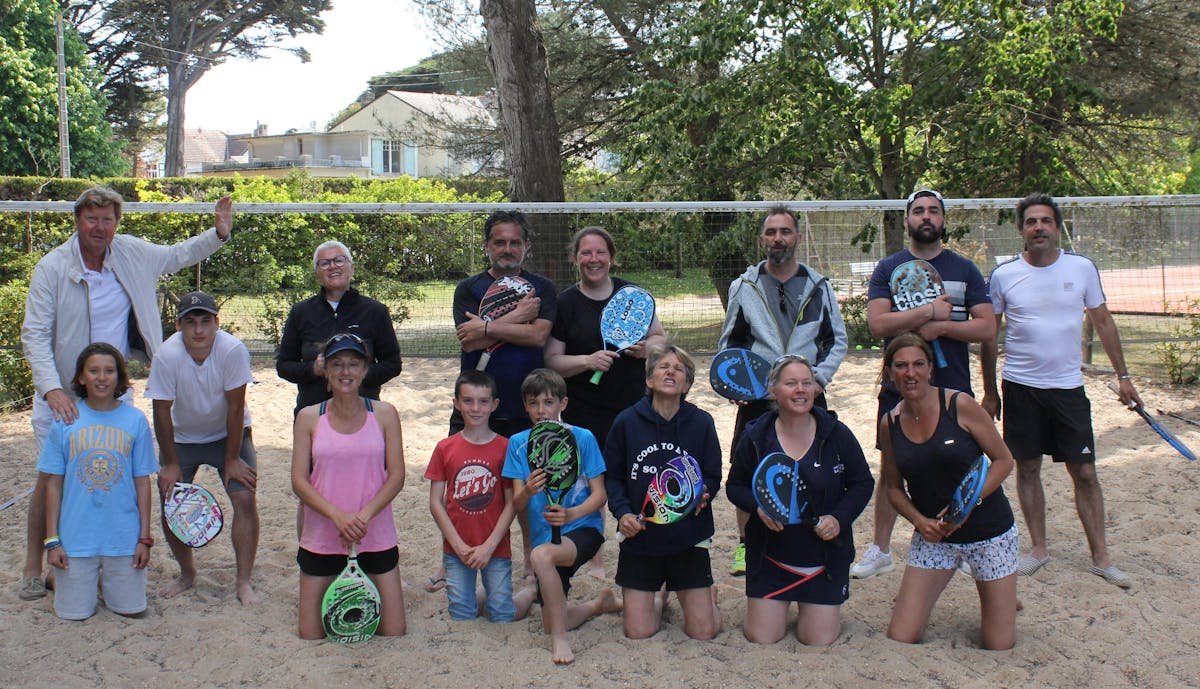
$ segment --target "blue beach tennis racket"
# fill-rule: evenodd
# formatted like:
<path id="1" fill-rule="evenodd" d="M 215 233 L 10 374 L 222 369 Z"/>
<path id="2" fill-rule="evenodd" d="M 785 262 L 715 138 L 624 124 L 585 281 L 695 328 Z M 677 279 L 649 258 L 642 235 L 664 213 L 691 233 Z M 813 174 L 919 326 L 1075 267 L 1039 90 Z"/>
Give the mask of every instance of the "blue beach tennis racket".
<path id="1" fill-rule="evenodd" d="M 940 520 L 944 523 L 959 526 L 965 522 L 975 507 L 980 503 L 983 489 L 990 466 L 990 459 L 985 455 L 981 454 L 973 463 L 959 483 L 952 495 L 951 500 Z"/>
<path id="2" fill-rule="evenodd" d="M 635 345 L 646 337 L 649 332 L 655 313 L 655 302 L 652 295 L 641 287 L 626 284 L 612 296 L 602 312 L 600 327 L 604 350 L 608 349 L 610 345 L 619 353 Z M 598 384 L 604 372 L 597 370 L 589 381 L 594 384 Z"/>
<path id="3" fill-rule="evenodd" d="M 356 545 L 351 545 L 346 566 L 341 573 L 330 585 L 323 596 L 321 614 L 323 626 L 330 641 L 341 644 L 354 644 L 368 640 L 376 633 L 381 617 L 381 599 L 376 586 L 358 566 Z"/>
<path id="4" fill-rule="evenodd" d="M 819 522 L 819 518 L 813 514 L 814 510 L 807 485 L 802 475 L 798 461 L 781 452 L 775 452 L 765 457 L 754 472 L 752 484 L 757 504 L 767 515 L 776 521 L 786 525 L 805 524 L 816 526 Z"/>
<path id="5" fill-rule="evenodd" d="M 939 273 L 929 262 L 922 260 L 912 260 L 901 264 L 893 270 L 889 282 L 893 303 L 898 311 L 905 311 L 923 306 L 932 302 L 945 293 L 944 285 Z M 931 343 L 935 354 L 937 368 L 947 368 L 947 363 L 939 343 L 936 339 Z"/>
<path id="6" fill-rule="evenodd" d="M 709 377 L 711 388 L 719 395 L 730 400 L 750 402 L 767 398 L 767 383 L 771 365 L 766 359 L 750 350 L 739 348 L 728 348 L 716 353 L 710 366 Z"/>
<path id="7" fill-rule="evenodd" d="M 1184 457 L 1191 461 L 1197 461 L 1197 457 L 1193 451 L 1169 431 L 1155 420 L 1145 409 L 1142 405 L 1130 406 L 1130 408 L 1137 412 L 1146 423 L 1161 437 Z M 1120 394 L 1118 386 L 1110 382 L 1108 386 L 1113 392 L 1120 396 Z"/>

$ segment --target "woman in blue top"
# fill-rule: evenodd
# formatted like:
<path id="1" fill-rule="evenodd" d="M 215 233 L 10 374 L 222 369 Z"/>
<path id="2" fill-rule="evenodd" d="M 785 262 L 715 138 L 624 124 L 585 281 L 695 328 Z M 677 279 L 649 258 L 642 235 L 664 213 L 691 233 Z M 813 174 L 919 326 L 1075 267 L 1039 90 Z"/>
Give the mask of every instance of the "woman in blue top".
<path id="1" fill-rule="evenodd" d="M 883 473 L 891 504 L 915 527 L 903 576 L 888 631 L 889 638 L 909 643 L 919 642 L 933 607 L 962 561 L 970 564 L 981 602 L 982 647 L 992 650 L 1006 650 L 1015 644 L 1018 541 L 1013 513 L 1000 485 L 1015 465 L 1012 456 L 989 415 L 967 394 L 930 385 L 933 355 L 929 343 L 913 332 L 896 337 L 885 350 L 883 372 L 901 393 L 901 402 L 881 419 L 879 430 Z M 955 488 L 982 451 L 991 459 L 980 502 L 960 526 L 941 521 Z"/>
<path id="2" fill-rule="evenodd" d="M 854 556 L 852 525 L 869 501 L 875 484 L 860 445 L 848 427 L 836 419 L 836 415 L 812 404 L 822 391 L 809 361 L 797 355 L 786 355 L 777 360 L 769 375 L 769 391 L 778 409 L 750 423 L 736 445 L 726 488 L 728 497 L 738 508 L 753 515 L 746 528 L 747 575 L 746 579 L 747 611 L 743 634 L 755 643 L 775 643 L 786 635 L 788 611 L 792 601 L 798 604 L 797 639 L 806 645 L 829 645 L 840 635 L 840 605 L 848 598 L 849 568 Z M 778 451 L 798 460 L 802 477 L 809 487 L 813 515 L 819 522 L 785 525 L 773 520 L 759 507 L 754 494 L 753 475 L 764 458 Z"/>

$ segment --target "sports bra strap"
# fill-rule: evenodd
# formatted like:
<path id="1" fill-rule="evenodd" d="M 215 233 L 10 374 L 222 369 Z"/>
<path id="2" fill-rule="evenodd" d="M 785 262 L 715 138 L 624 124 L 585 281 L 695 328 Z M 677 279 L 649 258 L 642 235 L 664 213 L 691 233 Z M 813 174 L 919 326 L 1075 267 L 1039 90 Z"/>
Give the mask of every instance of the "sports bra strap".
<path id="1" fill-rule="evenodd" d="M 320 403 L 319 410 L 319 416 L 325 414 L 327 409 L 328 400 L 325 400 Z M 367 412 L 373 412 L 373 404 L 371 399 L 363 397 L 365 404 Z"/>

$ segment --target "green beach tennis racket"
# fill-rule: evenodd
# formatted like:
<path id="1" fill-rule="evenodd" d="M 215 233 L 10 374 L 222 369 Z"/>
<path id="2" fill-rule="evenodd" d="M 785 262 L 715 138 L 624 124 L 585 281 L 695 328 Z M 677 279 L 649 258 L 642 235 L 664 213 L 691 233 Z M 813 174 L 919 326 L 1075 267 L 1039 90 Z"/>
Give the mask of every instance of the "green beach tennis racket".
<path id="1" fill-rule="evenodd" d="M 340 574 L 330 585 L 324 595 L 321 608 L 322 623 L 329 641 L 341 644 L 355 644 L 368 640 L 376 633 L 381 617 L 381 599 L 376 586 L 358 566 L 356 545 L 352 545 L 349 552 L 347 564 Z"/>

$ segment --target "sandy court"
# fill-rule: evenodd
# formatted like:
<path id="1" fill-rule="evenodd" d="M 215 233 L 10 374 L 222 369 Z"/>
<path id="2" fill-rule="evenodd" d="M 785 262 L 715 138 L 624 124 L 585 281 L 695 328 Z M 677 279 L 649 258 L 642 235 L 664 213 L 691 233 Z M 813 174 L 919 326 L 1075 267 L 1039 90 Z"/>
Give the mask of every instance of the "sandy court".
<path id="1" fill-rule="evenodd" d="M 168 550 L 161 543 L 152 550 L 148 612 L 144 619 L 126 620 L 103 609 L 83 624 L 56 619 L 50 600 L 20 602 L 16 590 L 25 534 L 25 499 L 0 514 L 0 547 L 6 567 L 0 594 L 0 687 L 566 687 L 796 687 L 1175 687 L 1200 685 L 1200 607 L 1192 593 L 1199 578 L 1200 466 L 1184 461 L 1103 388 L 1111 377 L 1088 375 L 1108 515 L 1108 535 L 1114 561 L 1134 578 L 1134 589 L 1125 592 L 1085 572 L 1090 563 L 1065 470 L 1045 464 L 1051 564 L 1018 586 L 1025 608 L 1018 616 L 1018 645 L 1009 653 L 978 650 L 978 605 L 973 584 L 956 575 L 933 614 L 924 645 L 908 646 L 886 640 L 885 631 L 902 569 L 851 585 L 840 639 L 829 648 L 804 648 L 790 635 L 776 646 L 754 646 L 742 638 L 743 583 L 726 572 L 735 541 L 732 507 L 722 494 L 714 504 L 718 526 L 712 557 L 725 630 L 712 642 L 689 641 L 674 602 L 661 632 L 645 641 L 626 640 L 617 614 L 594 619 L 571 636 L 578 661 L 568 669 L 552 666 L 537 607 L 526 620 L 504 625 L 449 621 L 444 593 L 428 594 L 420 586 L 440 561 L 440 537 L 428 510 L 428 483 L 420 479 L 435 442 L 444 436 L 456 359 L 409 359 L 399 380 L 385 387 L 383 397 L 398 405 L 404 426 L 407 484 L 395 502 L 409 633 L 400 639 L 377 639 L 356 648 L 299 640 L 296 635 L 295 504 L 289 482 L 293 388 L 276 378 L 273 367 L 258 365 L 249 398 L 259 459 L 259 504 L 263 526 L 254 583 L 265 603 L 254 609 L 241 608 L 233 593 L 234 566 L 228 530 L 196 555 L 200 576 L 194 590 L 167 601 L 156 594 L 177 572 Z M 866 447 L 873 446 L 877 357 L 862 354 L 846 361 L 829 393 L 830 402 Z M 32 485 L 34 460 L 28 413 L 0 417 L 0 503 Z M 1153 386 L 1135 378 L 1148 405 L 1200 418 L 1196 390 Z M 733 409 L 711 392 L 704 374 L 690 398 L 714 415 L 725 446 L 732 430 Z M 1164 423 L 1194 449 L 1200 449 L 1200 428 L 1167 418 Z M 859 553 L 871 539 L 871 507 L 854 526 Z M 594 595 L 604 583 L 580 574 L 571 599 Z M 912 528 L 902 521 L 892 541 L 895 555 L 903 557 Z M 616 545 L 610 541 L 604 548 L 610 582 L 616 565 Z M 204 469 L 198 481 L 217 489 L 216 475 Z M 1017 510 L 1013 478 L 1004 487 Z M 868 448 L 867 458 L 877 474 L 878 454 Z M 1023 550 L 1029 547 L 1019 516 Z"/>

